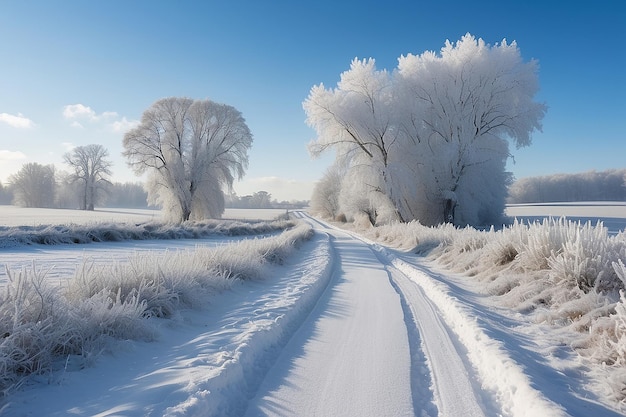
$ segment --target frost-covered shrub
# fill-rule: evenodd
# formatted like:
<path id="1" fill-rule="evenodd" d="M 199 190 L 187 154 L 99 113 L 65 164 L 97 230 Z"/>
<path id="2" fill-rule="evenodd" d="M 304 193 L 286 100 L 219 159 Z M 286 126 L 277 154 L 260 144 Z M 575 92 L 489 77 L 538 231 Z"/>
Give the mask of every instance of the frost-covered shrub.
<path id="1" fill-rule="evenodd" d="M 115 295 L 105 290 L 77 302 L 72 307 L 70 311 L 74 319 L 73 323 L 77 323 L 84 341 L 84 345 L 91 341 L 97 341 L 103 337 L 109 337 L 117 339 L 143 339 L 148 340 L 153 337 L 152 332 L 146 327 L 142 325 L 142 319 L 145 315 L 146 303 L 141 301 L 137 295 L 126 297 L 123 301 L 119 290 Z"/>
<path id="2" fill-rule="evenodd" d="M 50 353 L 59 348 L 49 341 L 60 331 L 55 326 L 51 310 L 56 294 L 51 289 L 41 285 L 46 274 L 38 271 L 31 276 L 23 271 L 14 274 L 7 270 L 8 283 L 0 294 L 0 392 L 6 390 L 20 375 L 42 371 L 48 366 Z"/>
<path id="3" fill-rule="evenodd" d="M 104 349 L 108 338 L 150 339 L 151 334 L 147 327 L 142 324 L 143 305 L 136 302 L 123 302 L 118 298 L 111 299 L 107 294 L 102 293 L 71 303 L 62 294 L 58 287 L 50 287 L 45 280 L 45 272 L 34 268 L 30 270 L 23 270 L 16 272 L 7 271 L 8 281 L 6 286 L 0 289 L 0 392 L 5 392 L 24 377 L 33 374 L 41 374 L 51 371 L 57 359 L 71 355 L 79 355 L 85 359 Z"/>
<path id="4" fill-rule="evenodd" d="M 514 242 L 517 250 L 520 255 L 520 259 L 518 265 L 521 269 L 534 271 L 541 270 L 546 270 L 549 268 L 548 259 L 552 256 L 561 252 L 564 245 L 567 240 L 567 221 L 562 218 L 557 220 L 551 219 L 544 219 L 541 223 L 537 222 L 530 224 L 527 227 L 519 224 L 516 226 L 520 229 L 518 234 L 519 240 Z"/>
<path id="5" fill-rule="evenodd" d="M 215 249 L 203 247 L 185 251 L 176 251 L 158 255 L 145 253 L 132 255 L 128 262 L 97 268 L 91 263 L 85 261 L 65 287 L 53 287 L 47 284 L 44 271 L 35 269 L 14 272 L 7 270 L 8 283 L 0 289 L 0 395 L 4 394 L 30 374 L 43 374 L 51 371 L 63 360 L 75 356 L 77 362 L 86 365 L 108 347 L 111 340 L 122 339 L 151 340 L 155 335 L 146 317 L 171 316 L 181 307 L 195 307 L 207 302 L 207 296 L 230 287 L 235 279 L 249 279 L 260 277 L 265 266 L 270 263 L 282 263 L 299 244 L 313 235 L 312 228 L 303 223 L 278 235 L 260 239 L 250 239 Z"/>
<path id="6" fill-rule="evenodd" d="M 248 235 L 261 235 L 279 232 L 294 226 L 294 222 L 287 219 L 277 219 L 273 221 L 211 220 L 188 222 L 182 224 L 160 223 L 152 222 L 139 224 L 109 223 L 104 222 L 82 225 L 73 224 L 67 225 L 46 225 L 36 226 L 0 227 L 0 246 L 5 247 L 35 244 L 53 245 L 58 244 L 81 244 L 95 242 L 158 239 L 189 239 L 205 237 L 212 235 L 237 236 Z"/>
<path id="7" fill-rule="evenodd" d="M 622 366 L 626 366 L 626 295 L 623 289 L 620 293 L 619 301 L 614 304 L 614 313 L 596 320 L 591 326 L 589 333 L 591 339 L 595 339 L 595 348 L 590 354 L 608 365 Z M 613 265 L 615 270 L 622 280 L 626 280 L 626 266 L 620 261 Z M 603 342 L 598 343 L 599 340 L 603 340 Z"/>
<path id="8" fill-rule="evenodd" d="M 590 324 L 588 336 L 577 346 L 582 353 L 595 361 L 604 365 L 602 372 L 598 377 L 610 397 L 614 400 L 622 403 L 626 403 L 626 293 L 621 289 L 619 300 L 612 305 L 611 313 L 599 317 Z M 613 264 L 614 269 L 621 281 L 626 282 L 626 267 L 621 260 Z"/>
<path id="9" fill-rule="evenodd" d="M 576 286 L 587 293 L 593 288 L 601 292 L 614 291 L 622 287 L 622 283 L 617 277 L 612 265 L 617 259 L 617 254 L 614 239 L 609 238 L 607 229 L 600 223 L 593 227 L 590 222 L 583 225 L 569 222 L 567 226 L 567 237 L 561 250 L 552 254 L 548 261 L 551 271 L 551 278 L 558 284 L 564 284 L 568 286 Z"/>

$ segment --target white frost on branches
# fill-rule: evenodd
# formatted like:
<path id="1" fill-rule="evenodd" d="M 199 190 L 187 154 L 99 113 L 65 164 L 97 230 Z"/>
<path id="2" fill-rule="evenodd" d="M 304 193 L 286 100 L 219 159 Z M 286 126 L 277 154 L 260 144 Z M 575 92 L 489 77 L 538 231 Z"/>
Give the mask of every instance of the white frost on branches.
<path id="1" fill-rule="evenodd" d="M 252 143 L 252 136 L 240 112 L 233 107 L 208 100 L 196 100 L 172 97 L 159 100 L 146 110 L 139 125 L 125 134 L 124 139 L 125 154 L 129 165 L 139 174 L 149 172 L 147 187 L 149 201 L 162 206 L 172 220 L 185 221 L 190 219 L 219 218 L 224 210 L 224 188 L 230 189 L 234 181 L 244 175 L 248 162 L 248 151 Z"/>
<path id="2" fill-rule="evenodd" d="M 530 145 L 532 132 L 541 129 L 540 122 L 546 110 L 546 105 L 532 101 L 538 89 L 536 61 L 523 62 L 517 44 L 504 42 L 491 46 L 468 34 L 454 44 L 447 41 L 439 54 L 428 51 L 420 55 L 400 56 L 397 67 L 392 73 L 376 69 L 374 59 L 353 60 L 350 69 L 343 73 L 336 88 L 328 89 L 323 85 L 314 86 L 303 104 L 308 122 L 317 132 L 317 139 L 310 144 L 310 151 L 315 156 L 330 148 L 336 149 L 338 161 L 371 177 L 358 179 L 361 184 L 378 184 L 368 189 L 368 193 L 384 194 L 394 207 L 396 218 L 406 221 L 416 219 L 425 224 L 434 224 L 449 221 L 459 224 L 483 224 L 498 220 L 504 209 L 506 189 L 510 176 L 505 171 L 509 141 L 520 147 Z M 354 189 L 354 185 L 343 182 L 347 189 Z"/>

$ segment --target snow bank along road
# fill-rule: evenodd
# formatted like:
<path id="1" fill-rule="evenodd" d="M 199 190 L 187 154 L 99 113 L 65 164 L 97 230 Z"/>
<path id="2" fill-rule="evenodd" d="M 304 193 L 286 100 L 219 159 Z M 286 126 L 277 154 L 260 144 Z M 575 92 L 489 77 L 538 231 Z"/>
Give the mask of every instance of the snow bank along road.
<path id="1" fill-rule="evenodd" d="M 453 281 L 430 270 L 416 257 L 387 249 L 312 218 L 302 212 L 294 214 L 313 225 L 317 235 L 303 246 L 300 255 L 276 268 L 268 280 L 243 282 L 211 300 L 208 310 L 184 312 L 178 320 L 157 321 L 161 335 L 158 341 L 135 344 L 112 355 L 101 357 L 94 366 L 74 372 L 71 366 L 45 383 L 27 387 L 16 393 L 1 414 L 21 416 L 326 416 L 421 416 L 609 416 L 618 415 L 572 391 L 568 376 L 546 365 L 533 340 L 515 334 L 515 323 L 476 302 L 472 294 Z"/>

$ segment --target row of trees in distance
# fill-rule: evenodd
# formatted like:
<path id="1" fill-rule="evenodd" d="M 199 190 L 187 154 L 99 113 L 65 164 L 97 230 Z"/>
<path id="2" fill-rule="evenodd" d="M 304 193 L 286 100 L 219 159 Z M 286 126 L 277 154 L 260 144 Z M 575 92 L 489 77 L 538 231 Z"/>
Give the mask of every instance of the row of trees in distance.
<path id="1" fill-rule="evenodd" d="M 508 203 L 520 203 L 574 202 L 579 201 L 626 201 L 626 169 L 614 169 L 598 172 L 592 171 L 574 174 L 558 174 L 546 176 L 540 176 L 525 178 L 515 181 L 509 188 Z"/>
<path id="2" fill-rule="evenodd" d="M 101 145 L 93 144 L 75 148 L 63 156 L 65 164 L 69 167 L 69 171 L 58 172 L 53 165 L 44 165 L 32 162 L 24 164 L 18 172 L 10 176 L 8 180 L 13 203 L 24 207 L 78 207 L 83 210 L 93 210 L 96 203 L 100 202 L 104 199 L 105 191 L 113 186 L 109 179 L 111 174 L 110 168 L 112 164 L 108 157 L 108 151 Z"/>
<path id="3" fill-rule="evenodd" d="M 68 179 L 68 172 L 60 172 L 51 165 L 46 166 L 35 163 L 28 163 L 23 166 L 19 173 L 24 179 L 22 188 L 25 184 L 29 189 L 20 188 L 19 192 L 11 183 L 4 185 L 0 182 L 0 205 L 15 205 L 23 207 L 60 208 L 79 208 L 82 200 L 79 188 Z M 115 182 L 107 185 L 101 189 L 95 202 L 99 207 L 122 208 L 155 208 L 148 205 L 148 194 L 141 182 Z M 294 209 L 308 207 L 309 200 L 295 201 L 279 201 L 273 198 L 271 194 L 262 190 L 249 195 L 238 196 L 235 192 L 225 196 L 225 208 L 254 209 Z"/>
<path id="4" fill-rule="evenodd" d="M 75 148 L 64 156 L 65 163 L 71 168 L 70 172 L 57 170 L 53 165 L 44 165 L 32 162 L 24 164 L 18 172 L 10 176 L 7 187 L 0 184 L 0 204 L 13 204 L 24 207 L 65 208 L 79 208 L 85 210 L 93 210 L 96 205 L 109 207 L 148 208 L 148 194 L 143 184 L 137 182 L 115 183 L 110 182 L 111 163 L 108 157 L 108 152 L 102 145 L 88 145 Z M 240 208 L 300 208 L 308 205 L 308 201 L 275 201 L 267 191 L 260 191 L 253 194 L 239 197 L 233 192 L 217 197 L 223 199 L 225 207 Z"/>
<path id="5" fill-rule="evenodd" d="M 89 190 L 80 182 L 75 180 L 72 174 L 66 171 L 60 171 L 55 169 L 54 165 L 44 165 L 34 162 L 30 162 L 23 165 L 18 172 L 10 176 L 7 185 L 0 184 L 0 204 L 12 204 L 23 207 L 89 209 L 93 210 L 95 205 L 111 207 L 140 208 L 147 208 L 147 194 L 141 183 L 101 182 L 96 189 Z"/>

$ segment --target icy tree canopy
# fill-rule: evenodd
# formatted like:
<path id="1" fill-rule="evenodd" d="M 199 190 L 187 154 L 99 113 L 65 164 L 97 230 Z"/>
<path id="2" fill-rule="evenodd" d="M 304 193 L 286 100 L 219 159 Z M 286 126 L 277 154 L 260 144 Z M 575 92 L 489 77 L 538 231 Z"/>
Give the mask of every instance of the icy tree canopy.
<path id="1" fill-rule="evenodd" d="M 456 43 L 447 41 L 439 53 L 427 51 L 421 54 L 401 56 L 394 71 L 377 70 L 374 59 L 353 60 L 349 70 L 342 74 L 336 88 L 330 89 L 321 84 L 313 87 L 303 104 L 308 122 L 317 132 L 317 137 L 310 145 L 311 154 L 316 155 L 330 148 L 336 150 L 337 164 L 344 164 L 353 175 L 346 175 L 340 188 L 347 211 L 354 210 L 355 203 L 349 196 L 367 197 L 367 203 L 356 204 L 362 212 L 375 220 L 382 212 L 391 213 L 391 217 L 406 221 L 416 219 L 425 224 L 452 222 L 459 224 L 484 224 L 497 220 L 503 212 L 507 182 L 511 179 L 504 169 L 509 153 L 509 142 L 521 147 L 530 145 L 532 132 L 539 129 L 547 106 L 532 100 L 538 89 L 536 61 L 524 62 L 516 43 L 502 43 L 491 46 L 469 34 Z"/>
<path id="2" fill-rule="evenodd" d="M 140 125 L 125 134 L 123 142 L 128 163 L 138 174 L 149 173 L 147 187 L 149 202 L 161 205 L 172 220 L 183 221 L 191 219 L 219 218 L 224 210 L 224 188 L 231 188 L 235 179 L 243 177 L 248 163 L 248 151 L 252 144 L 252 136 L 240 112 L 231 106 L 207 100 L 171 97 L 159 100 L 143 113 Z"/>

